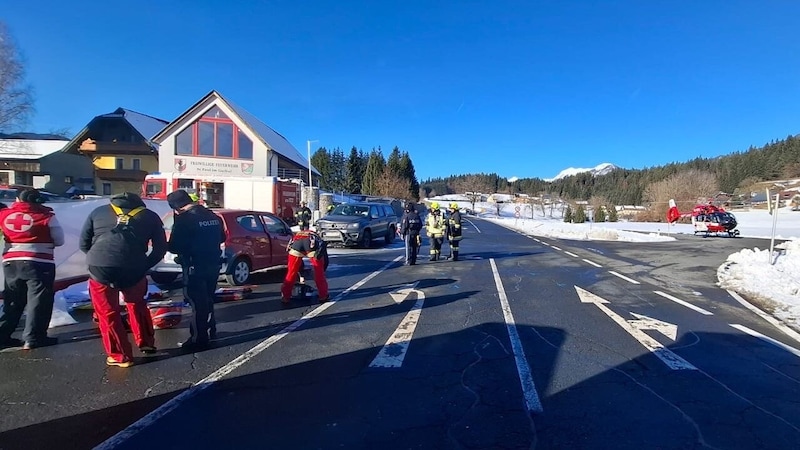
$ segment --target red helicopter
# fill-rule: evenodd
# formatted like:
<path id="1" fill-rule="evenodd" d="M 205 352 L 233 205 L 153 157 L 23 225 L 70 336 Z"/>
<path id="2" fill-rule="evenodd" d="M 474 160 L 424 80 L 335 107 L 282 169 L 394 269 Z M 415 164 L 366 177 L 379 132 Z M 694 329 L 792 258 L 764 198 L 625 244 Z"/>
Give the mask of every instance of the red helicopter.
<path id="1" fill-rule="evenodd" d="M 736 228 L 738 224 L 735 217 L 732 213 L 726 211 L 721 207 L 717 207 L 711 203 L 705 204 L 699 204 L 694 207 L 691 213 L 680 213 L 674 200 L 672 198 L 669 202 L 670 207 L 667 213 L 667 222 L 672 223 L 683 217 L 691 217 L 695 235 L 701 234 L 705 237 L 712 236 L 718 236 L 737 237 L 741 233 Z"/>

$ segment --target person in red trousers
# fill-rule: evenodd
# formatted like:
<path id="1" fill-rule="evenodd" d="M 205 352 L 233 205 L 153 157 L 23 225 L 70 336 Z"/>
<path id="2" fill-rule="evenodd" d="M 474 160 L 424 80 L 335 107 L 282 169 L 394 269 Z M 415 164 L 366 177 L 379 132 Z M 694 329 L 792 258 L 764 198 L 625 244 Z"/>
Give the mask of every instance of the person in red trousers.
<path id="1" fill-rule="evenodd" d="M 154 328 L 151 315 L 146 303 L 147 286 L 146 275 L 149 269 L 164 257 L 167 250 L 167 243 L 162 221 L 158 214 L 146 208 L 144 203 L 138 195 L 131 193 L 124 193 L 112 197 L 110 204 L 101 206 L 92 211 L 84 223 L 79 240 L 80 250 L 86 253 L 89 275 L 89 293 L 98 321 L 104 348 L 107 354 L 106 365 L 126 368 L 134 365 L 133 352 L 122 320 L 120 300 L 124 300 L 128 313 L 128 320 L 137 345 L 143 354 L 156 353 Z M 148 255 L 148 246 L 151 242 L 152 250 Z"/>
<path id="2" fill-rule="evenodd" d="M 287 246 L 288 256 L 288 270 L 281 289 L 281 301 L 285 304 L 290 302 L 292 290 L 303 265 L 303 257 L 309 257 L 314 273 L 314 280 L 318 292 L 319 302 L 323 303 L 329 300 L 328 284 L 325 273 L 328 263 L 328 256 L 325 241 L 313 231 L 307 230 L 297 232 Z"/>

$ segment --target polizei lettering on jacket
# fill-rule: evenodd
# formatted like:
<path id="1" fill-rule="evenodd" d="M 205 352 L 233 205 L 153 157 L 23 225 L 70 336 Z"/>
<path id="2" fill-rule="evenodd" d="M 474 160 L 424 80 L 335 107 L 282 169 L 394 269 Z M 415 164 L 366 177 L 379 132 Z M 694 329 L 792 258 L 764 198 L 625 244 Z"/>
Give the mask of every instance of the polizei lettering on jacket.
<path id="1" fill-rule="evenodd" d="M 203 221 L 199 221 L 198 223 L 200 227 L 217 226 L 221 225 L 219 220 L 205 220 Z"/>

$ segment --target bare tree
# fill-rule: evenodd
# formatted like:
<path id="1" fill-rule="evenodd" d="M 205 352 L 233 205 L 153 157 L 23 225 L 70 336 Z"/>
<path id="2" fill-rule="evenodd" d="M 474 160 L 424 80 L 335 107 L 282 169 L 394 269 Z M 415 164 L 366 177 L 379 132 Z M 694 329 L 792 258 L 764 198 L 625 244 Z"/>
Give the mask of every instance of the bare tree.
<path id="1" fill-rule="evenodd" d="M 9 30 L 5 23 L 0 22 L 0 132 L 18 131 L 26 122 L 33 110 L 32 89 L 24 83 L 25 69 L 20 51 Z"/>
<path id="2" fill-rule="evenodd" d="M 471 210 L 475 211 L 475 203 L 480 201 L 483 193 L 487 193 L 493 189 L 487 186 L 487 184 L 484 179 L 476 175 L 468 175 L 462 180 L 457 181 L 454 186 L 456 192 L 465 194 L 471 203 Z"/>
<path id="3" fill-rule="evenodd" d="M 410 195 L 410 191 L 411 181 L 399 175 L 387 167 L 383 171 L 379 177 L 374 182 L 374 187 L 377 195 L 387 197 L 406 200 L 411 200 Z"/>
<path id="4" fill-rule="evenodd" d="M 713 173 L 692 169 L 687 171 L 677 173 L 659 182 L 653 183 L 646 187 L 644 193 L 645 200 L 649 202 L 649 212 L 647 220 L 665 220 L 669 200 L 674 198 L 680 212 L 686 212 L 691 211 L 698 201 L 709 198 L 718 193 L 718 180 Z"/>

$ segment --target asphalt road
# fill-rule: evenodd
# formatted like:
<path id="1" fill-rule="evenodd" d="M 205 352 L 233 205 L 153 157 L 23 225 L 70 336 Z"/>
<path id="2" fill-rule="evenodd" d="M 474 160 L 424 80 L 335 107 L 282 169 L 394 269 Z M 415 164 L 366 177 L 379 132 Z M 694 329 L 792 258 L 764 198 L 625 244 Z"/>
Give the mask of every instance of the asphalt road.
<path id="1" fill-rule="evenodd" d="M 96 330 L 89 320 L 57 331 L 64 344 L 31 352 L 0 352 L 0 449 L 60 448 L 237 448 L 492 449 L 541 448 L 590 449 L 797 448 L 800 441 L 800 344 L 715 286 L 716 268 L 731 254 L 743 248 L 764 247 L 764 241 L 684 236 L 671 243 L 623 243 L 536 239 L 469 217 L 460 261 L 421 262 L 415 266 L 403 266 L 400 242 L 372 249 L 335 249 L 328 272 L 333 302 L 321 305 L 303 300 L 281 308 L 278 275 L 261 276 L 256 294 L 247 300 L 217 304 L 219 339 L 209 351 L 183 355 L 174 345 L 188 334 L 186 327 L 156 332 L 160 353 L 129 369 L 107 368 Z"/>

